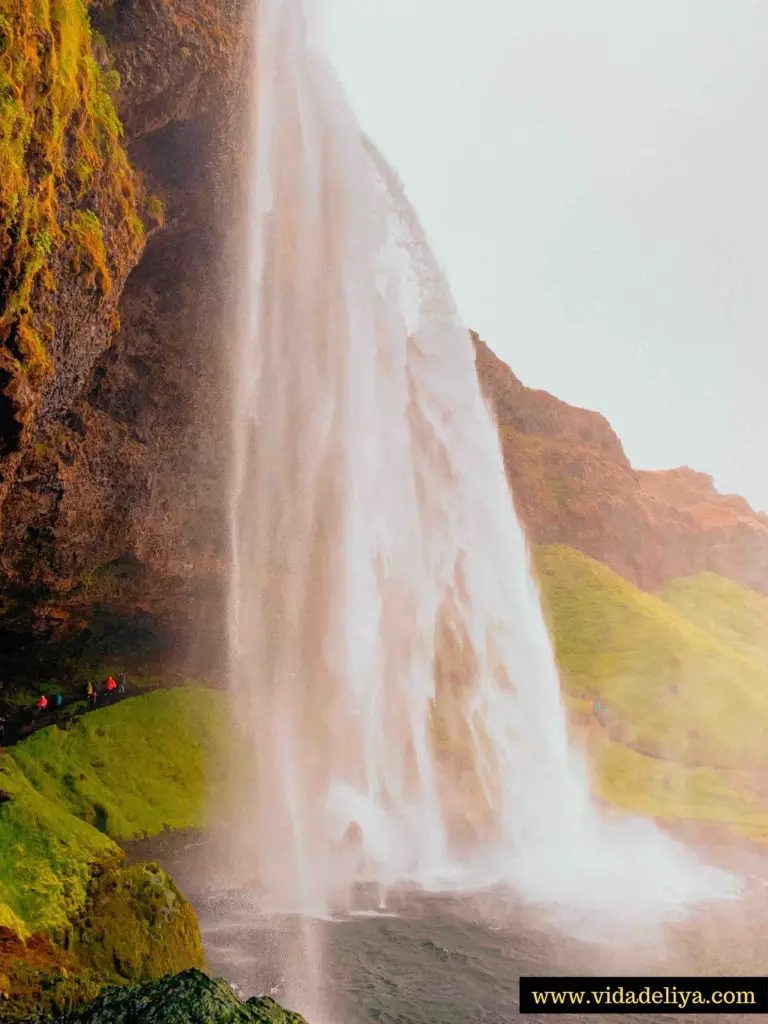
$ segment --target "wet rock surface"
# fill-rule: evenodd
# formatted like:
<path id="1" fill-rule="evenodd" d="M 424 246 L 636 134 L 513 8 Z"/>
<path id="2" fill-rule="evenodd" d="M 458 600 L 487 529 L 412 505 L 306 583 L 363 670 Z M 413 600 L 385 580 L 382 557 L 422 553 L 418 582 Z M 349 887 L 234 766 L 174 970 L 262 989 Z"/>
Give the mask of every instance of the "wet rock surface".
<path id="1" fill-rule="evenodd" d="M 57 1024 L 305 1024 L 304 1019 L 297 1014 L 285 1010 L 270 997 L 252 998 L 242 1003 L 227 983 L 221 979 L 213 979 L 198 970 L 191 969 L 146 985 L 111 989 L 102 994 L 92 1005 L 77 1013 L 57 1019 Z"/>

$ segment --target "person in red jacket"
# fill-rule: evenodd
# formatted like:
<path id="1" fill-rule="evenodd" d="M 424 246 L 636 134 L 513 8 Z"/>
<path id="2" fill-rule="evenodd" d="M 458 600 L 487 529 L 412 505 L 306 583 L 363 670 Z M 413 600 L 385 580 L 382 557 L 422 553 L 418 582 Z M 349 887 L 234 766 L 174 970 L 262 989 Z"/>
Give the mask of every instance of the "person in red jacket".
<path id="1" fill-rule="evenodd" d="M 113 677 L 110 675 L 107 680 L 106 685 L 106 690 L 108 694 L 113 694 L 117 689 L 117 684 Z"/>
<path id="2" fill-rule="evenodd" d="M 48 700 L 45 695 L 41 695 L 41 696 L 36 706 L 38 711 L 45 711 L 48 706 Z"/>

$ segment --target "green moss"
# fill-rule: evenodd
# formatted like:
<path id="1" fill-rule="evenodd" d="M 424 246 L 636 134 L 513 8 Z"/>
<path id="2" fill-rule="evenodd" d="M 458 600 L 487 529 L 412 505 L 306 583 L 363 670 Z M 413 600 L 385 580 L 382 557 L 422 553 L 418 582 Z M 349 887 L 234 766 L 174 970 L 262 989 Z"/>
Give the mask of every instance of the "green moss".
<path id="1" fill-rule="evenodd" d="M 0 993 L 3 1021 L 27 1020 L 30 1014 L 41 1015 L 67 1013 L 77 1006 L 92 1001 L 98 994 L 103 982 L 92 969 L 84 967 L 71 951 L 55 946 L 43 936 L 35 936 L 24 942 L 8 932 L 0 933 Z"/>
<path id="2" fill-rule="evenodd" d="M 11 797 L 0 804 L 0 904 L 5 922 L 19 934 L 40 931 L 59 936 L 67 932 L 85 904 L 94 864 L 116 865 L 122 854 L 113 839 L 156 834 L 165 829 L 204 825 L 211 788 L 223 787 L 217 741 L 225 727 L 226 703 L 222 694 L 196 687 L 149 693 L 88 714 L 65 730 L 54 727 L 40 731 L 0 758 L 0 785 Z"/>
<path id="3" fill-rule="evenodd" d="M 69 233 L 74 242 L 73 262 L 75 270 L 80 273 L 84 266 L 90 267 L 87 279 L 91 285 L 98 283 L 102 293 L 108 294 L 112 286 L 112 280 L 108 266 L 103 231 L 98 216 L 90 211 L 76 211 L 70 220 L 68 227 Z"/>
<path id="4" fill-rule="evenodd" d="M 768 808 L 759 770 L 760 738 L 768 726 L 764 696 L 768 682 L 766 665 L 724 643 L 723 624 L 728 622 L 729 636 L 752 636 L 740 618 L 738 631 L 731 616 L 715 612 L 715 604 L 707 604 L 706 593 L 727 591 L 733 599 L 727 609 L 755 608 L 751 591 L 711 579 L 694 587 L 701 622 L 706 610 L 714 636 L 691 623 L 658 597 L 643 593 L 602 565 L 565 546 L 540 547 L 533 556 L 561 670 L 563 704 L 575 739 L 588 751 L 595 793 L 610 804 L 664 821 L 693 821 L 724 827 L 733 834 L 768 842 Z M 689 582 L 683 580 L 667 589 L 672 595 L 689 592 Z M 591 700 L 598 700 L 609 709 L 596 720 Z M 738 740 L 746 737 L 746 757 Z"/>
<path id="5" fill-rule="evenodd" d="M 758 797 L 750 792 L 748 777 L 741 773 L 708 768 L 694 768 L 645 756 L 611 740 L 603 731 L 593 737 L 594 741 L 590 746 L 596 793 L 612 805 L 637 813 L 666 821 L 693 821 L 716 825 L 727 825 L 732 833 L 753 839 L 768 840 L 768 810 Z"/>
<path id="6" fill-rule="evenodd" d="M 64 254 L 77 270 L 87 267 L 91 285 L 107 293 L 112 276 L 125 270 L 142 244 L 143 231 L 137 216 L 137 184 L 121 143 L 122 129 L 109 92 L 116 86 L 114 75 L 102 70 L 94 58 L 90 25 L 85 0 L 0 0 L 0 262 L 4 267 L 4 279 L 0 291 L 0 337 L 30 376 L 43 377 L 52 371 L 37 300 L 54 289 L 53 258 Z M 108 221 L 110 238 L 106 246 L 102 228 Z"/>
<path id="7" fill-rule="evenodd" d="M 65 1013 L 93 1000 L 104 985 L 149 981 L 171 973 L 205 965 L 201 937 L 193 909 L 179 892 L 169 877 L 153 863 L 126 866 L 96 867 L 90 880 L 85 908 L 72 922 L 66 946 L 55 945 L 42 934 L 23 940 L 8 932 L 0 932 L 0 991 L 3 1020 L 23 1020 L 31 1013 Z"/>
<path id="8" fill-rule="evenodd" d="M 26 932 L 41 931 L 61 937 L 70 930 L 72 917 L 84 906 L 92 865 L 96 861 L 117 861 L 121 855 L 118 847 L 106 836 L 72 815 L 63 807 L 35 790 L 9 754 L 0 758 L 0 785 L 12 797 L 0 804 L 0 901 L 21 921 Z"/>
<path id="9" fill-rule="evenodd" d="M 128 981 L 145 982 L 191 967 L 203 967 L 205 962 L 201 937 L 194 910 L 181 895 L 169 876 L 156 865 L 149 863 L 99 871 L 91 887 L 85 912 L 73 949 L 81 961 L 103 978 L 115 977 Z"/>
<path id="10" fill-rule="evenodd" d="M 113 838 L 155 834 L 165 828 L 203 825 L 211 786 L 223 787 L 217 744 L 227 719 L 225 696 L 196 686 L 134 697 L 110 707 L 90 712 L 64 730 L 54 727 L 42 730 L 0 757 L 0 787 L 5 793 L 0 806 L 0 927 L 11 931 L 0 935 L 0 982 L 14 997 L 2 1005 L 10 1020 L 22 1017 L 32 1008 L 63 1012 L 93 997 L 102 982 L 142 981 L 204 963 L 200 936 L 194 912 L 165 873 L 155 865 L 128 865 Z"/>
<path id="11" fill-rule="evenodd" d="M 223 735 L 227 705 L 222 693 L 198 687 L 185 687 L 142 695 L 83 716 L 66 731 L 54 727 L 37 733 L 14 749 L 14 759 L 36 792 L 67 812 L 97 827 L 113 839 L 127 839 L 160 833 L 165 828 L 198 827 L 204 825 L 211 792 L 220 786 L 216 741 Z"/>
<path id="12" fill-rule="evenodd" d="M 565 689 L 575 697 L 599 698 L 610 710 L 614 738 L 643 752 L 683 762 L 735 769 L 764 767 L 768 758 L 768 667 L 697 627 L 656 596 L 642 592 L 603 565 L 568 547 L 558 545 L 537 549 L 534 559 Z"/>
<path id="13" fill-rule="evenodd" d="M 145 212 L 148 219 L 157 227 L 162 227 L 165 222 L 165 209 L 163 201 L 160 197 L 152 195 L 147 197 L 145 201 Z"/>
<path id="14" fill-rule="evenodd" d="M 26 938 L 30 933 L 23 920 L 5 903 L 0 903 L 0 928 L 6 928 L 22 938 Z"/>

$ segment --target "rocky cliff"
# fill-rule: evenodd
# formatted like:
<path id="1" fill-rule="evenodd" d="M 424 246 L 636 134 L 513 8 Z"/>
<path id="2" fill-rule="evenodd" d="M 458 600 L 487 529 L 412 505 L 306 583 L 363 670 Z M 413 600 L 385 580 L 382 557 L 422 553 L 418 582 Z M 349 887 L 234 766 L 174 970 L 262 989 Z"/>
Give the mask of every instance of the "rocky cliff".
<path id="1" fill-rule="evenodd" d="M 518 511 L 534 544 L 565 543 L 607 564 L 619 574 L 644 589 L 655 590 L 671 579 L 708 570 L 768 593 L 768 516 L 755 512 L 742 497 L 718 494 L 710 477 L 685 467 L 668 471 L 648 472 L 633 470 L 611 425 L 598 413 L 572 407 L 545 392 L 526 388 L 509 368 L 475 334 L 476 364 L 481 385 L 499 426 L 505 463 Z"/>
<path id="2" fill-rule="evenodd" d="M 68 653 L 103 634 L 145 644 L 148 655 L 179 652 L 218 593 L 223 548 L 221 412 L 226 409 L 221 340 L 225 256 L 224 204 L 233 184 L 232 138 L 243 50 L 245 4 L 239 0 L 93 0 L 88 11 L 82 1 L 0 0 L 0 651 L 0 680 L 52 656 L 59 671 Z"/>

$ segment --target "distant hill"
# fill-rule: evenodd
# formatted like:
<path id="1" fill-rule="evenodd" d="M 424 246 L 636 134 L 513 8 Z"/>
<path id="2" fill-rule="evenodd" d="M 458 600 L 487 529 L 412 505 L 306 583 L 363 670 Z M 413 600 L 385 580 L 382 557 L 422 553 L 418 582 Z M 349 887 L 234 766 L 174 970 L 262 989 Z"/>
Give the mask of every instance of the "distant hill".
<path id="1" fill-rule="evenodd" d="M 602 564 L 566 546 L 559 545 L 537 549 L 535 562 L 566 690 L 574 696 L 600 699 L 610 707 L 613 730 L 630 745 L 657 755 L 710 766 L 749 767 L 768 764 L 768 665 L 696 625 L 660 597 L 643 592 Z"/>
<path id="2" fill-rule="evenodd" d="M 758 661 L 768 664 L 768 597 L 737 584 L 714 573 L 706 572 L 671 581 L 658 595 L 681 615 L 722 642 Z"/>
<path id="3" fill-rule="evenodd" d="M 702 579 L 675 581 L 664 596 L 647 594 L 595 560 L 563 544 L 536 548 L 534 562 L 562 676 L 563 700 L 573 726 L 589 748 L 598 791 L 609 802 L 655 816 L 731 823 L 742 833 L 768 838 L 768 793 L 762 789 L 761 776 L 768 765 L 768 661 L 754 643 L 754 624 L 768 599 L 711 574 Z M 673 606 L 683 594 L 694 608 L 705 607 L 710 628 L 703 628 Z M 715 604 L 707 604 L 708 591 L 731 594 L 719 616 Z M 607 710 L 595 716 L 590 701 L 599 701 Z M 745 610 L 734 616 L 733 607 Z"/>
<path id="4" fill-rule="evenodd" d="M 711 477 L 685 467 L 659 472 L 638 471 L 632 468 L 613 429 L 601 414 L 567 405 L 547 392 L 530 389 L 474 334 L 478 378 L 498 423 L 506 468 L 519 514 L 534 544 L 565 543 L 603 562 L 630 581 L 647 590 L 656 590 L 673 579 L 709 571 L 768 594 L 768 516 L 754 511 L 742 497 L 717 493 Z"/>

